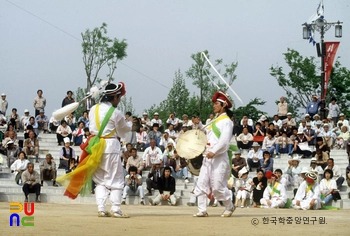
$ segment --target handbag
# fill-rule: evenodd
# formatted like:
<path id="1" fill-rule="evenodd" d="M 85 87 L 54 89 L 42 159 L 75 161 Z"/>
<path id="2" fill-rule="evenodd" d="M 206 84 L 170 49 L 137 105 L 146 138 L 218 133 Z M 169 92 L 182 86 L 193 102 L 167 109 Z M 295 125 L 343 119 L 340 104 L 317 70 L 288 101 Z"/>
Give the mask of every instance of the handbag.
<path id="1" fill-rule="evenodd" d="M 339 191 L 335 190 L 333 190 L 331 194 L 332 194 L 333 200 L 336 201 L 341 199 L 341 197 L 339 193 Z"/>

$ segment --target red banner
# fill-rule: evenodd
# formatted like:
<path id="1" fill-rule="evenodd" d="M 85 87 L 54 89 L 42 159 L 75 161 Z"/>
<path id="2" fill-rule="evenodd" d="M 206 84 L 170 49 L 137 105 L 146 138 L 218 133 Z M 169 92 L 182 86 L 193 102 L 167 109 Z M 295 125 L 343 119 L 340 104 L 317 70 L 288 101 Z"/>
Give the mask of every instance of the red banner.
<path id="1" fill-rule="evenodd" d="M 326 97 L 326 93 L 328 88 L 329 81 L 335 56 L 340 42 L 325 42 L 326 52 L 326 54 L 324 58 L 324 71 L 325 75 L 324 86 L 324 98 Z"/>

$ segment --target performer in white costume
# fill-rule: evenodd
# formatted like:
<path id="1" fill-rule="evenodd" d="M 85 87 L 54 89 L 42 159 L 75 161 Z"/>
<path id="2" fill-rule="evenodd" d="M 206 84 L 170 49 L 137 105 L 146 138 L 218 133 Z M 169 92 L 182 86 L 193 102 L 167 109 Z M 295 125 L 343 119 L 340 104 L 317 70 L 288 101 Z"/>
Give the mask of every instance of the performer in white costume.
<path id="1" fill-rule="evenodd" d="M 213 105 L 213 109 L 217 116 L 216 120 L 207 128 L 207 136 L 208 140 L 207 149 L 205 153 L 196 188 L 195 188 L 194 192 L 197 197 L 198 205 L 198 213 L 194 214 L 195 217 L 204 217 L 208 216 L 207 209 L 207 197 L 212 193 L 213 197 L 219 201 L 223 202 L 225 206 L 225 210 L 221 216 L 224 217 L 230 217 L 235 209 L 233 205 L 231 192 L 227 187 L 227 181 L 230 174 L 231 166 L 228 154 L 229 146 L 233 131 L 233 123 L 227 113 L 232 111 L 228 110 L 233 106 L 227 95 L 221 92 L 216 92 L 212 98 Z"/>
<path id="2" fill-rule="evenodd" d="M 283 208 L 286 203 L 287 199 L 286 191 L 285 186 L 277 181 L 276 182 L 277 176 L 270 171 L 267 171 L 265 176 L 268 180 L 268 182 L 267 186 L 264 191 L 262 200 L 261 198 L 260 201 L 262 209 L 263 208 Z"/>
<path id="3" fill-rule="evenodd" d="M 317 182 L 317 176 L 316 174 L 312 172 L 308 172 L 307 174 L 306 172 L 306 180 L 302 182 L 302 183 L 298 189 L 294 199 L 292 202 L 294 209 L 301 209 L 306 210 L 313 209 L 315 210 L 320 208 L 321 207 L 320 200 L 320 188 L 318 183 Z"/>
<path id="4" fill-rule="evenodd" d="M 125 214 L 120 210 L 120 205 L 122 200 L 122 196 L 124 185 L 124 180 L 123 167 L 120 156 L 121 150 L 121 146 L 118 137 L 123 138 L 125 134 L 131 131 L 132 123 L 131 121 L 126 121 L 123 113 L 116 109 L 115 108 L 102 133 L 101 138 L 105 139 L 106 143 L 101 162 L 99 166 L 93 175 L 92 178 L 96 185 L 95 193 L 96 197 L 96 201 L 98 208 L 98 216 L 102 217 L 106 217 L 110 216 L 120 218 L 125 218 L 129 216 Z M 90 121 L 89 128 L 91 135 L 97 135 L 101 125 L 111 107 L 116 108 L 125 92 L 125 87 L 123 83 L 111 84 L 106 86 L 104 94 L 99 104 L 92 107 L 89 114 L 89 119 Z M 108 195 L 110 195 L 110 200 L 112 205 L 110 213 L 105 210 Z"/>

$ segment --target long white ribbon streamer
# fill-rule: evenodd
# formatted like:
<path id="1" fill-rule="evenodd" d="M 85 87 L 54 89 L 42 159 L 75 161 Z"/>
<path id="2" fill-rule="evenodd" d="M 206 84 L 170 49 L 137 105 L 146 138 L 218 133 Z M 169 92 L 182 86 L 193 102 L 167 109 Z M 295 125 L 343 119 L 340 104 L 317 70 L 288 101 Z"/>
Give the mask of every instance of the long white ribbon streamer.
<path id="1" fill-rule="evenodd" d="M 216 72 L 219 77 L 226 85 L 232 92 L 241 103 L 243 104 L 243 102 L 236 92 L 234 91 L 226 81 L 220 74 L 216 69 L 214 66 L 207 57 L 204 52 L 201 52 L 201 53 L 210 65 L 215 72 Z"/>

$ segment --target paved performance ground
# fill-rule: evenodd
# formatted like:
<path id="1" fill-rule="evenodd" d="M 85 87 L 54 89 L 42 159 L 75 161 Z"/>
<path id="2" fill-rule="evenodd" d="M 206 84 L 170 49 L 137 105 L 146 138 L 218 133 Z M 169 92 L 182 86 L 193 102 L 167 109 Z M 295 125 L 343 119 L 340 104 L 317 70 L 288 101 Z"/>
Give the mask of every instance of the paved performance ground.
<path id="1" fill-rule="evenodd" d="M 197 211 L 196 207 L 179 206 L 181 207 L 161 206 L 122 206 L 123 211 L 131 215 L 130 219 L 102 218 L 97 217 L 96 205 L 85 205 L 81 204 L 77 205 L 50 204 L 44 203 L 35 205 L 34 220 L 34 226 L 9 227 L 10 209 L 10 203 L 0 202 L 0 235 L 34 235 L 39 233 L 47 235 L 150 235 L 158 236 L 187 235 L 283 235 L 292 235 L 296 236 L 307 235 L 350 235 L 348 225 L 350 210 L 329 210 L 307 211 L 298 211 L 291 209 L 280 209 L 276 210 L 249 208 L 237 209 L 231 218 L 220 218 L 223 207 L 209 208 L 209 218 L 196 218 L 191 215 Z M 20 217 L 24 216 L 24 212 L 20 212 Z"/>

